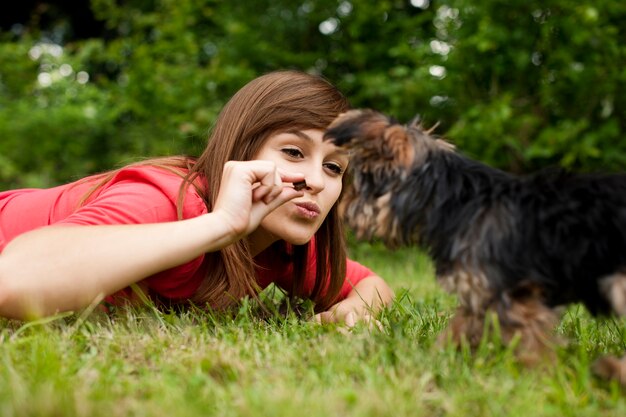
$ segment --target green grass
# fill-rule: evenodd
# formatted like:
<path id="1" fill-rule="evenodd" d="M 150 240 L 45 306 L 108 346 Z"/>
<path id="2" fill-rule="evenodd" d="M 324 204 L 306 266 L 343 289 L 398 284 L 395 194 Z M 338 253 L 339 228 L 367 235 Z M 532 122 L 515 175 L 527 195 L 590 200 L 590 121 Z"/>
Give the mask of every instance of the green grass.
<path id="1" fill-rule="evenodd" d="M 146 307 L 120 311 L 108 316 L 96 311 L 27 324 L 4 320 L 0 324 L 0 416 L 434 416 L 626 416 L 626 398 L 618 386 L 595 379 L 589 371 L 590 363 L 601 353 L 618 353 L 626 349 L 623 321 L 594 321 L 581 306 L 569 307 L 558 330 L 570 342 L 558 351 L 558 359 L 549 369 L 524 369 L 516 363 L 510 350 L 486 342 L 476 354 L 436 346 L 435 341 L 453 310 L 455 299 L 437 288 L 429 259 L 414 249 L 389 251 L 376 244 L 351 244 L 352 256 L 384 276 L 397 292 L 397 301 L 380 316 L 387 332 L 371 331 L 362 326 L 346 334 L 333 326 L 320 326 L 290 314 L 260 319 L 253 303 L 244 305 L 236 316 L 217 315 L 195 311 L 167 315 Z"/>

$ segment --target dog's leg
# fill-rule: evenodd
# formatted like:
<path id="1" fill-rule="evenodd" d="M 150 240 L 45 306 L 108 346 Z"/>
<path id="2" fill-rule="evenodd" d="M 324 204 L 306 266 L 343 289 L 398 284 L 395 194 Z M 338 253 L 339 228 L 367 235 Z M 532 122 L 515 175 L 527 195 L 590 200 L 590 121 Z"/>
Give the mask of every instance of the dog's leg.
<path id="1" fill-rule="evenodd" d="M 616 273 L 600 280 L 598 285 L 601 293 L 609 303 L 614 313 L 619 316 L 624 317 L 626 316 L 626 274 L 622 273 Z"/>
<path id="2" fill-rule="evenodd" d="M 536 365 L 545 360 L 554 358 L 554 348 L 558 343 L 553 331 L 558 323 L 558 316 L 555 311 L 544 304 L 540 295 L 540 290 L 532 286 L 526 285 L 509 294 L 504 294 L 479 306 L 475 303 L 471 305 L 460 305 L 450 321 L 448 327 L 439 337 L 439 343 L 450 342 L 457 346 L 467 344 L 473 349 L 478 347 L 484 335 L 485 331 L 489 334 L 495 334 L 497 326 L 503 344 L 508 345 L 517 339 L 516 355 L 521 362 L 528 366 Z M 497 319 L 497 324 L 490 320 Z"/>
<path id="3" fill-rule="evenodd" d="M 600 291 L 609 302 L 614 313 L 622 317 L 626 316 L 626 274 L 622 273 L 617 273 L 602 279 L 599 283 Z M 592 367 L 592 371 L 601 378 L 608 380 L 617 380 L 622 386 L 626 386 L 626 354 L 621 359 L 612 355 L 608 355 L 600 358 L 595 361 Z"/>
<path id="4" fill-rule="evenodd" d="M 466 344 L 471 348 L 474 349 L 479 345 L 483 335 L 484 325 L 484 313 L 475 312 L 470 309 L 463 306 L 459 306 L 450 321 L 447 328 L 438 336 L 438 345 L 442 346 L 447 343 L 451 343 L 455 346 L 459 347 Z"/>
<path id="5" fill-rule="evenodd" d="M 547 306 L 543 301 L 540 288 L 531 284 L 519 287 L 511 293 L 502 295 L 499 300 L 496 300 L 491 308 L 497 312 L 502 340 L 507 344 L 519 337 L 519 343 L 516 348 L 516 355 L 522 363 L 528 366 L 536 365 L 548 359 L 552 361 L 555 357 L 554 348 L 560 343 L 553 332 L 559 321 L 559 317 L 554 309 Z"/>
<path id="6" fill-rule="evenodd" d="M 611 355 L 606 355 L 596 360 L 592 366 L 592 370 L 595 375 L 606 380 L 617 380 L 622 386 L 626 386 L 626 354 L 621 359 Z"/>
<path id="7" fill-rule="evenodd" d="M 436 276 L 437 280 L 443 289 L 450 293 L 457 295 L 460 304 L 450 321 L 447 328 L 438 338 L 438 346 L 450 342 L 457 347 L 467 343 L 473 349 L 479 345 L 483 335 L 486 305 L 492 297 L 487 278 L 481 271 L 473 271 L 458 267 L 449 273 Z"/>

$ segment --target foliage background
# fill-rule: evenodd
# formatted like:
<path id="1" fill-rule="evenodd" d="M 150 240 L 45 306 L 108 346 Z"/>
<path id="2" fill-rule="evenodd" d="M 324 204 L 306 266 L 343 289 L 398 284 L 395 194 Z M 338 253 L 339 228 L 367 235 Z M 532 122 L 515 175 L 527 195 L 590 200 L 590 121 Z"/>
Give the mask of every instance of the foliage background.
<path id="1" fill-rule="evenodd" d="M 578 170 L 620 170 L 626 160 L 626 141 L 622 140 L 626 117 L 626 3 L 619 0 L 545 0 L 540 2 L 523 0 L 385 0 L 373 2 L 365 0 L 251 0 L 244 2 L 209 0 L 94 0 L 88 2 L 22 1 L 23 13 L 19 16 L 3 14 L 0 36 L 0 189 L 53 185 L 146 156 L 199 152 L 218 110 L 238 88 L 259 74 L 275 69 L 295 68 L 325 75 L 349 96 L 354 107 L 372 107 L 407 121 L 418 114 L 427 127 L 439 123 L 436 131 L 458 145 L 463 152 L 500 168 L 522 173 L 555 164 Z"/>
<path id="2" fill-rule="evenodd" d="M 556 164 L 582 171 L 624 169 L 626 144 L 621 138 L 625 128 L 626 94 L 626 3 L 622 0 L 430 0 L 245 0 L 109 0 L 75 1 L 23 0 L 0 12 L 0 188 L 49 186 L 123 164 L 144 156 L 199 152 L 220 107 L 240 87 L 255 76 L 274 69 L 295 68 L 325 75 L 349 96 L 354 107 L 374 107 L 405 121 L 417 115 L 465 152 L 502 169 L 523 173 Z M 90 308 L 71 316 L 23 324 L 0 319 L 0 416 L 132 416 L 161 415 L 278 416 L 308 415 L 411 416 L 624 416 L 626 407 L 623 389 L 593 378 L 590 363 L 602 353 L 621 354 L 626 347 L 625 320 L 603 322 L 591 319 L 581 306 L 571 306 L 557 332 L 569 341 L 549 369 L 526 370 L 515 364 L 511 351 L 487 340 L 475 355 L 435 345 L 455 302 L 436 285 L 428 258 L 411 248 L 391 252 L 379 246 L 351 242 L 351 256 L 386 277 L 398 293 L 397 302 L 383 314 L 384 334 L 357 327 L 348 338 L 341 332 L 291 318 L 262 321 L 246 307 L 233 320 L 198 312 L 176 315 L 141 309 L 104 316 Z"/>

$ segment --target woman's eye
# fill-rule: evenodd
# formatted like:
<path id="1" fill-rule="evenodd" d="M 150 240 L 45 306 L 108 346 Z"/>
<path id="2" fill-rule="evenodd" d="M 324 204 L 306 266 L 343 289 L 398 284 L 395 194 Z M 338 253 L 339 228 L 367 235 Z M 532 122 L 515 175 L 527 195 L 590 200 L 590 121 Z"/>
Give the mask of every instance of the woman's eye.
<path id="1" fill-rule="evenodd" d="M 281 151 L 287 155 L 294 158 L 301 158 L 303 157 L 303 153 L 298 149 L 294 148 L 283 148 Z"/>
<path id="2" fill-rule="evenodd" d="M 326 165 L 325 163 L 326 168 L 330 170 L 333 173 L 337 175 L 339 175 L 343 174 L 343 168 L 339 165 L 335 163 L 327 163 Z"/>

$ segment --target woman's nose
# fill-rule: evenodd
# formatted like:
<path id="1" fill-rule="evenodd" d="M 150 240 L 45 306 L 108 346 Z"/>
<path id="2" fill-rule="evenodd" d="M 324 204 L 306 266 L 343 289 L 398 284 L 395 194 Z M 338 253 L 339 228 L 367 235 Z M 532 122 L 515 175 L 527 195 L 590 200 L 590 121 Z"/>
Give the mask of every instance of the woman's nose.
<path id="1" fill-rule="evenodd" d="M 317 193 L 321 191 L 325 188 L 325 178 L 323 168 L 313 168 L 309 170 L 305 176 L 306 184 L 307 184 L 306 189 L 313 193 Z"/>

